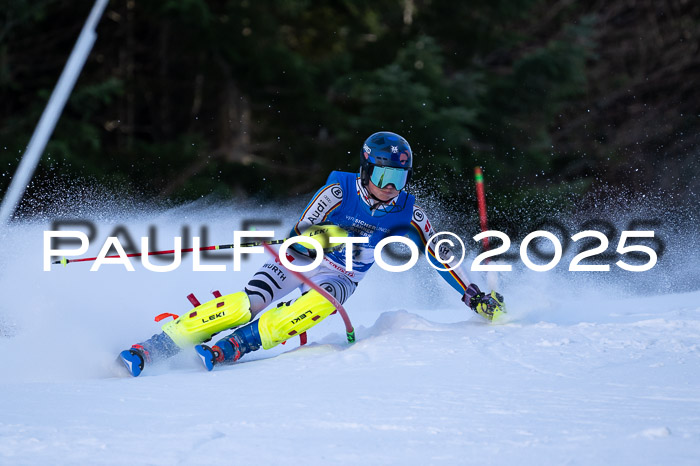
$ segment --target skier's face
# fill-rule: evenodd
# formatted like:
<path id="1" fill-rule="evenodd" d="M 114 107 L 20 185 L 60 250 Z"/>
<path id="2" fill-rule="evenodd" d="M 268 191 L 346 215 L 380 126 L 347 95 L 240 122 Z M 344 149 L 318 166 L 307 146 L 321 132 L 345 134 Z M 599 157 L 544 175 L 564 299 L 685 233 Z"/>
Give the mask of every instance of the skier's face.
<path id="1" fill-rule="evenodd" d="M 371 181 L 369 181 L 368 186 L 368 190 L 375 198 L 385 202 L 390 200 L 397 196 L 398 196 L 399 192 L 392 183 L 382 188 L 380 188 Z"/>

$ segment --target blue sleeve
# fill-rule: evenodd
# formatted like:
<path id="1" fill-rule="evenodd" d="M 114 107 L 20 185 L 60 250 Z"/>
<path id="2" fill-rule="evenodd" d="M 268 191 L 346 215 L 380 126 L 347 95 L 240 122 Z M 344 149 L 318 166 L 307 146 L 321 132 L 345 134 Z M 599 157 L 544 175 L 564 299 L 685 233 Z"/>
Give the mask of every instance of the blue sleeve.
<path id="1" fill-rule="evenodd" d="M 408 232 L 407 236 L 417 245 L 421 254 L 425 252 L 428 241 L 435 233 L 429 220 L 422 210 L 418 207 L 414 205 L 414 214 L 411 223 L 411 227 Z M 465 274 L 458 268 L 451 270 L 447 270 L 444 264 L 440 263 L 435 256 L 434 243 L 434 239 L 427 249 L 427 258 L 436 268 L 441 277 L 461 295 L 465 293 L 467 287 L 470 283 Z"/>

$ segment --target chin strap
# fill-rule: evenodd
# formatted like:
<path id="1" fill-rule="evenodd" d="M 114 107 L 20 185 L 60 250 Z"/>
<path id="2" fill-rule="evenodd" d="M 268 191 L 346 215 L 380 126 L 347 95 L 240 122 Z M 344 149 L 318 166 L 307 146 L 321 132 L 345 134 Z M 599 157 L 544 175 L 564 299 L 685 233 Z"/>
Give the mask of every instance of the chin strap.
<path id="1" fill-rule="evenodd" d="M 391 201 L 391 200 L 387 201 L 383 201 L 379 199 L 371 193 L 370 193 L 368 189 L 369 198 L 374 201 L 369 204 L 370 208 L 370 210 L 375 210 L 382 206 L 388 206 Z"/>
<path id="2" fill-rule="evenodd" d="M 398 208 L 398 204 L 390 204 L 397 200 L 400 196 L 401 191 L 399 191 L 399 195 L 387 201 L 383 201 L 375 197 L 364 184 L 360 178 L 358 186 L 360 192 L 360 196 L 366 203 L 369 207 L 371 211 L 375 211 L 381 207 L 383 207 L 388 211 L 386 212 L 391 212 Z M 399 210 L 403 210 L 402 206 Z"/>

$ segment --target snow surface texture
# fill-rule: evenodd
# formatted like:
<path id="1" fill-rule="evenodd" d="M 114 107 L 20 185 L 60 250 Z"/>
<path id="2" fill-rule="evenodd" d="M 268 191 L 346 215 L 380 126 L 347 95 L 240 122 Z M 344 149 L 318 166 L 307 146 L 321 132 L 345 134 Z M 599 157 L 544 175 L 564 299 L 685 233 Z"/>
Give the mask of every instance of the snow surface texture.
<path id="1" fill-rule="evenodd" d="M 698 464 L 700 449 L 700 283 L 690 292 L 634 295 L 625 284 L 641 280 L 640 274 L 575 274 L 567 271 L 538 273 L 522 269 L 501 275 L 501 288 L 509 306 L 509 317 L 500 325 L 487 324 L 461 303 L 457 294 L 423 263 L 407 273 L 393 274 L 374 268 L 346 306 L 357 331 L 357 343 L 346 344 L 342 320 L 334 315 L 309 331 L 310 344 L 298 349 L 298 338 L 270 351 L 258 351 L 237 364 L 206 373 L 192 350 L 158 367 L 148 367 L 139 379 L 129 377 L 114 363 L 117 352 L 160 331 L 152 317 L 162 312 L 185 313 L 190 307 L 184 296 L 193 291 L 203 302 L 211 290 L 239 291 L 266 256 L 246 260 L 243 272 L 233 273 L 230 259 L 223 260 L 228 272 L 192 272 L 192 256 L 185 256 L 179 270 L 161 274 L 147 271 L 135 261 L 136 272 L 126 272 L 122 266 L 104 266 L 99 272 L 89 272 L 90 264 L 76 263 L 42 272 L 42 233 L 51 222 L 15 224 L 5 235 L 0 280 L 3 301 L 0 311 L 0 464 L 519 464 Z M 195 204 L 171 209 L 134 211 L 119 219 L 88 213 L 99 224 L 98 238 L 88 253 L 95 256 L 110 231 L 118 224 L 126 224 L 133 237 L 146 235 L 148 225 L 158 225 L 158 247 L 166 249 L 183 225 L 210 225 L 210 244 L 232 243 L 232 232 L 246 216 L 286 219 L 277 236 L 284 236 L 297 210 Z M 697 271 L 697 253 L 674 258 L 671 245 L 661 262 L 643 278 L 653 283 L 653 274 L 676 270 L 675 281 Z M 231 223 L 221 221 L 222 211 L 231 216 Z M 474 275 L 475 281 L 485 286 L 485 277 Z"/>

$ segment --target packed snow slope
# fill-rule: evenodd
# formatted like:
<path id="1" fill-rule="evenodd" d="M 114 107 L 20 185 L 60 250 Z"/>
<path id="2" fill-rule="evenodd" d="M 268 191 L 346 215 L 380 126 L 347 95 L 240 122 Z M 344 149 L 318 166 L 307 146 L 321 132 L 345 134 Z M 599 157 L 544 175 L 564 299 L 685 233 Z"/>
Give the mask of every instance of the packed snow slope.
<path id="1" fill-rule="evenodd" d="M 132 379 L 115 362 L 116 353 L 160 330 L 152 317 L 162 312 L 184 313 L 191 307 L 184 296 L 193 291 L 203 302 L 211 290 L 238 291 L 266 257 L 262 254 L 245 261 L 242 272 L 233 272 L 230 257 L 220 252 L 226 272 L 192 272 L 192 256 L 185 256 L 179 269 L 166 273 L 149 272 L 134 259 L 134 273 L 112 264 L 90 273 L 90 264 L 76 263 L 42 272 L 43 231 L 50 229 L 51 221 L 16 223 L 4 233 L 0 283 L 0 464 L 448 464 L 586 464 L 697 464 L 700 451 L 700 286 L 690 284 L 685 291 L 642 292 L 630 284 L 660 280 L 696 280 L 697 253 L 673 254 L 672 240 L 657 268 L 645 273 L 592 273 L 577 275 L 563 267 L 540 274 L 517 266 L 515 272 L 501 274 L 499 287 L 510 306 L 507 318 L 498 325 L 485 322 L 462 304 L 459 296 L 423 262 L 407 273 L 389 273 L 375 267 L 346 306 L 357 331 L 358 342 L 346 344 L 342 320 L 334 315 L 309 331 L 310 345 L 299 348 L 297 338 L 273 350 L 254 353 L 237 364 L 206 373 L 191 350 Z M 109 209 L 81 213 L 98 227 L 88 255 L 96 255 L 109 233 L 122 224 L 136 240 L 156 224 L 159 248 L 169 249 L 184 225 L 190 225 L 190 236 L 207 224 L 210 244 L 232 243 L 232 232 L 247 218 L 284 220 L 276 235 L 283 238 L 297 209 L 195 205 L 167 209 L 131 210 L 118 217 Z M 474 273 L 474 280 L 485 286 L 485 278 Z"/>

